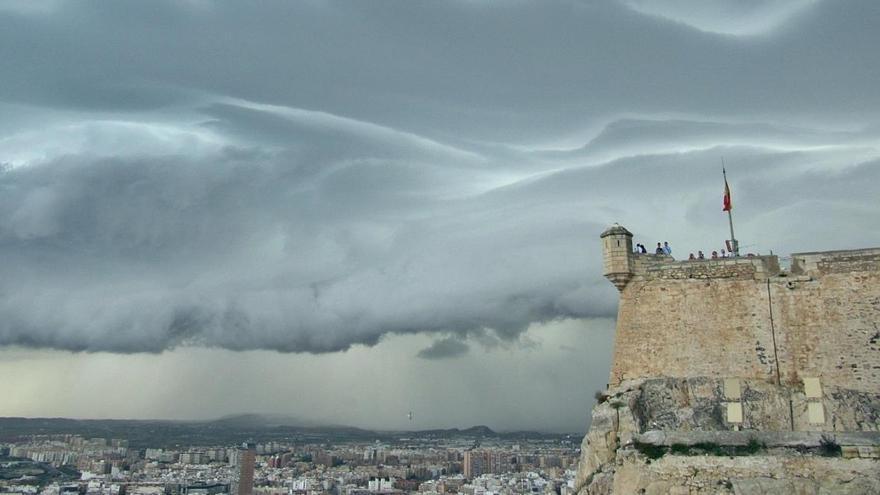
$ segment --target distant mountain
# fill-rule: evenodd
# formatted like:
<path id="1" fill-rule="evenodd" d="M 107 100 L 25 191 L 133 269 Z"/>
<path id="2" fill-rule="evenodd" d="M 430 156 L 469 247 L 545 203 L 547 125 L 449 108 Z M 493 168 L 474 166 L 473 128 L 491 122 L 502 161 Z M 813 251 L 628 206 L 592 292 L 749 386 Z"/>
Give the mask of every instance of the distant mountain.
<path id="1" fill-rule="evenodd" d="M 483 425 L 479 425 L 477 426 L 473 426 L 461 431 L 462 435 L 477 436 L 497 436 L 496 432 L 487 426 Z"/>
<path id="2" fill-rule="evenodd" d="M 531 432 L 509 432 L 499 433 L 484 425 L 461 429 L 456 428 L 415 431 L 373 431 L 347 426 L 322 424 L 293 416 L 252 414 L 239 414 L 206 421 L 139 420 L 44 418 L 0 418 L 0 442 L 13 441 L 22 436 L 56 434 L 79 434 L 85 437 L 128 439 L 133 448 L 211 445 L 235 445 L 245 441 L 264 442 L 270 441 L 308 443 L 355 441 L 371 442 L 377 440 L 395 442 L 403 436 L 441 438 L 562 438 L 566 435 Z"/>
<path id="3" fill-rule="evenodd" d="M 305 427 L 309 428 L 330 426 L 331 427 L 337 426 L 306 419 L 291 415 L 246 413 L 248 414 L 244 414 L 228 415 L 208 422 L 220 425 L 247 427 L 275 427 L 279 426 L 298 427 Z"/>
<path id="4" fill-rule="evenodd" d="M 424 436 L 443 437 L 468 436 L 481 437 L 493 437 L 499 435 L 497 433 L 487 426 L 481 425 L 479 426 L 475 426 L 465 429 L 452 428 L 448 429 L 437 429 L 423 430 L 404 432 L 407 433 Z"/>

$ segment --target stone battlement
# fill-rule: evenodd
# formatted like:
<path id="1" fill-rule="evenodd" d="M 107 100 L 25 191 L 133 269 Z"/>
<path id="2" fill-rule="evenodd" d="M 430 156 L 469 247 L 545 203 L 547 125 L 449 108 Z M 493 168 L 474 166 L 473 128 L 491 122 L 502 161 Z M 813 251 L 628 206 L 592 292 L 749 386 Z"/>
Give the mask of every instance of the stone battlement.
<path id="1" fill-rule="evenodd" d="M 603 244 L 603 270 L 605 275 L 621 292 L 631 280 L 665 280 L 708 279 L 766 280 L 773 277 L 790 275 L 816 277 L 836 273 L 869 272 L 880 270 L 880 248 L 795 253 L 791 255 L 791 269 L 789 274 L 782 270 L 777 255 L 676 261 L 672 256 L 633 252 L 632 235 L 626 228 L 616 224 L 600 234 Z"/>
<path id="2" fill-rule="evenodd" d="M 708 279 L 712 278 L 729 279 L 752 279 L 763 280 L 781 273 L 777 256 L 764 256 L 675 261 L 670 256 L 642 254 L 634 253 L 633 276 L 645 279 Z"/>
<path id="3" fill-rule="evenodd" d="M 632 276 L 648 279 L 690 279 L 731 278 L 765 280 L 771 277 L 791 275 L 806 275 L 816 277 L 831 273 L 843 273 L 859 271 L 880 271 L 880 248 L 867 248 L 863 249 L 794 253 L 790 256 L 792 261 L 790 272 L 786 273 L 781 269 L 778 257 L 774 255 L 696 260 L 676 260 L 669 256 L 663 255 L 632 253 Z"/>
<path id="4" fill-rule="evenodd" d="M 858 271 L 875 271 L 880 270 L 880 248 L 869 248 L 865 249 L 828 251 L 822 252 L 792 253 L 791 273 L 797 275 L 803 274 L 816 276 L 831 273 L 840 273 Z"/>

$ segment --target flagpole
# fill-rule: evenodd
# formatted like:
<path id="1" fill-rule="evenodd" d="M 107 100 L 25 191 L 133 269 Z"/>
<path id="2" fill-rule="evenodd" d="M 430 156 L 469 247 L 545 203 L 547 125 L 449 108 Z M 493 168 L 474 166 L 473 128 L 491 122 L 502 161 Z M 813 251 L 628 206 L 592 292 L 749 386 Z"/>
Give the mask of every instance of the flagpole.
<path id="1" fill-rule="evenodd" d="M 733 251 L 733 256 L 738 257 L 739 255 L 739 248 L 738 243 L 735 237 L 732 219 L 732 207 L 727 210 L 728 215 L 731 238 L 731 243 Z M 726 172 L 724 164 L 724 160 L 722 156 L 722 170 L 725 184 L 727 184 L 726 176 Z"/>

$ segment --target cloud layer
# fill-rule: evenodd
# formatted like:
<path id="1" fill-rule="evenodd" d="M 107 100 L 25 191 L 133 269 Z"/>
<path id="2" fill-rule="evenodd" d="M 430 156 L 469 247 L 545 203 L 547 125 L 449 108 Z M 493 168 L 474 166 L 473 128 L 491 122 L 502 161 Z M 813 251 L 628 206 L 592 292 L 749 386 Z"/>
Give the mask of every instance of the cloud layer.
<path id="1" fill-rule="evenodd" d="M 432 333 L 438 340 L 419 354 L 425 358 L 456 357 L 469 351 L 463 339 L 515 343 L 531 323 L 557 319 L 614 316 L 616 293 L 600 274 L 597 234 L 610 222 L 624 223 L 646 244 L 668 239 L 678 254 L 721 245 L 727 224 L 720 211 L 720 158 L 729 164 L 740 238 L 756 253 L 880 245 L 876 205 L 880 128 L 880 62 L 876 57 L 878 8 L 874 2 L 848 1 L 846 7 L 811 1 L 711 2 L 698 9 L 626 0 L 619 2 L 365 4 L 309 3 L 260 5 L 162 2 L 116 2 L 102 6 L 49 2 L 35 6 L 16 2 L 0 10 L 0 54 L 6 65 L 0 84 L 0 344 L 80 351 L 159 352 L 183 345 L 321 353 L 375 344 L 386 334 Z"/>

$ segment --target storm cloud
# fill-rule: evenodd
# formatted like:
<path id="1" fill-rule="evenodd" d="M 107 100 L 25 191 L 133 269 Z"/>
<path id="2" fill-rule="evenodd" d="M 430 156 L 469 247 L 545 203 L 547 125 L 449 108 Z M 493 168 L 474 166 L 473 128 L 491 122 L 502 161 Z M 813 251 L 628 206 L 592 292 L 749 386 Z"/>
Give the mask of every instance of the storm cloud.
<path id="1" fill-rule="evenodd" d="M 428 347 L 420 351 L 417 355 L 424 359 L 442 359 L 460 356 L 468 352 L 469 348 L 467 344 L 453 338 L 445 338 L 447 339 L 438 340 Z"/>
<path id="2" fill-rule="evenodd" d="M 876 198 L 880 167 L 879 6 L 874 1 L 657 2 L 609 1 L 534 2 L 211 3 L 207 2 L 10 2 L 0 9 L 0 247 L 0 344 L 78 351 L 161 352 L 181 345 L 322 353 L 375 344 L 387 334 L 429 333 L 439 339 L 419 354 L 428 359 L 466 354 L 468 338 L 517 342 L 531 323 L 615 315 L 616 292 L 601 276 L 598 234 L 611 222 L 625 224 L 646 245 L 669 240 L 676 254 L 720 248 L 727 230 L 720 208 L 722 156 L 728 164 L 739 236 L 750 252 L 784 252 L 880 245 Z"/>

